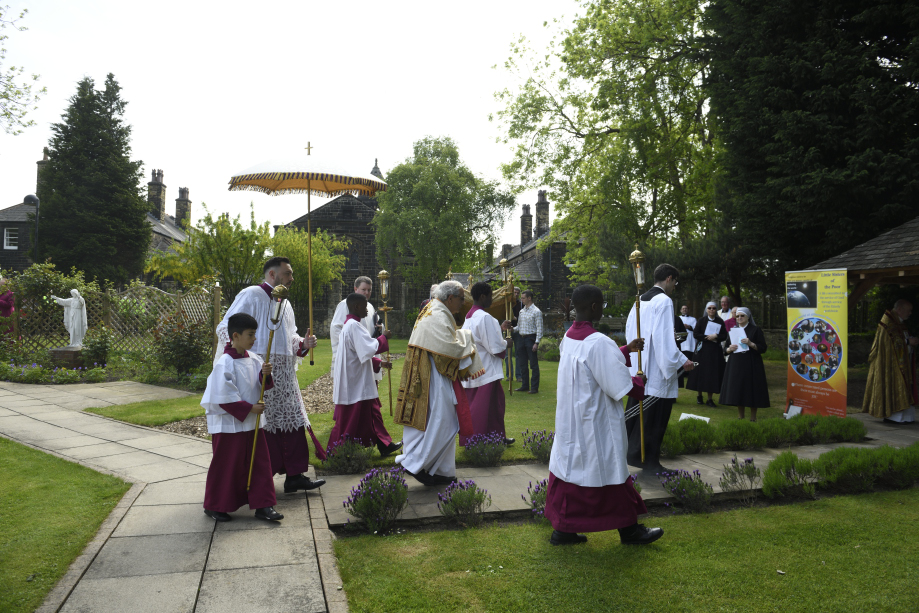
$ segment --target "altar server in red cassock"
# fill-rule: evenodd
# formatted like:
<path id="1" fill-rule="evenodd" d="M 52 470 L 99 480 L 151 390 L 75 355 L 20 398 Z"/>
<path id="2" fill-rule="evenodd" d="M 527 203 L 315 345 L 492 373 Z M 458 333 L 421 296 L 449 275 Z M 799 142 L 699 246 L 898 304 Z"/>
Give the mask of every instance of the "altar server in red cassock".
<path id="1" fill-rule="evenodd" d="M 647 512 L 644 502 L 633 486 L 626 458 L 628 445 L 622 399 L 627 395 L 641 399 L 643 392 L 643 380 L 631 375 L 628 368 L 629 354 L 643 349 L 643 339 L 636 339 L 621 349 L 607 336 L 596 331 L 591 323 L 601 318 L 604 300 L 601 289 L 591 285 L 581 285 L 571 295 L 577 318 L 560 343 L 561 358 L 558 372 L 555 435 L 549 463 L 549 478 L 545 512 L 554 529 L 549 542 L 554 545 L 568 545 L 586 542 L 587 537 L 577 532 L 594 532 L 618 529 L 622 544 L 650 544 L 663 535 L 661 528 L 648 529 L 637 522 L 638 516 Z"/>
<path id="2" fill-rule="evenodd" d="M 333 395 L 335 424 L 330 435 L 329 446 L 345 437 L 360 441 L 365 446 L 376 445 L 384 458 L 403 447 L 401 443 L 394 443 L 385 427 L 380 409 L 381 405 L 374 374 L 381 371 L 381 367 L 391 368 L 391 364 L 373 356 L 389 350 L 388 340 L 393 334 L 388 330 L 374 340 L 361 321 L 368 315 L 368 302 L 364 295 L 355 292 L 347 297 L 346 301 L 349 312 L 340 333 L 333 365 Z"/>
<path id="3" fill-rule="evenodd" d="M 248 352 L 255 342 L 258 324 L 253 317 L 245 313 L 237 313 L 229 318 L 227 329 L 232 340 L 228 343 L 209 376 L 201 404 L 205 408 L 208 431 L 212 438 L 213 457 L 208 471 L 204 502 L 205 513 L 217 521 L 231 521 L 230 513 L 247 504 L 254 510 L 256 518 L 277 521 L 284 517 L 273 508 L 276 498 L 268 448 L 264 432 L 259 428 L 252 469 L 251 486 L 247 492 L 247 485 L 257 417 L 264 412 L 264 404 L 259 402 L 262 378 L 267 377 L 265 388 L 270 389 L 273 385 L 270 363 L 264 363 L 258 355 Z"/>

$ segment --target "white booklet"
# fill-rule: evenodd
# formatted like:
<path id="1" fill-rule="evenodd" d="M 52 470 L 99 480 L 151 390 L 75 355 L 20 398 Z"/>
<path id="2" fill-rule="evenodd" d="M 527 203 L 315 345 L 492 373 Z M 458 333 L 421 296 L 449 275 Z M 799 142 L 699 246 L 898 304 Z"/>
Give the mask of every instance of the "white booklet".
<path id="1" fill-rule="evenodd" d="M 705 336 L 712 335 L 719 335 L 721 328 L 721 324 L 717 322 L 708 321 L 705 332 Z"/>
<path id="2" fill-rule="evenodd" d="M 732 345 L 737 345 L 736 353 L 749 351 L 749 347 L 741 342 L 743 339 L 747 338 L 744 328 L 734 327 L 729 332 L 730 341 Z"/>

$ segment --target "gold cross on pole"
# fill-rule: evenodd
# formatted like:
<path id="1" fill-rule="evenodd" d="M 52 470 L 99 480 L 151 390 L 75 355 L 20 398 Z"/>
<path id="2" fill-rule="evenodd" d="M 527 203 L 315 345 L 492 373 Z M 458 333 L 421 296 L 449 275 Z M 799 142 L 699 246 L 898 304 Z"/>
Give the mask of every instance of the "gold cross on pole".
<path id="1" fill-rule="evenodd" d="M 308 140 L 308 144 L 306 148 L 308 155 L 310 155 L 312 147 L 311 148 L 311 144 Z"/>

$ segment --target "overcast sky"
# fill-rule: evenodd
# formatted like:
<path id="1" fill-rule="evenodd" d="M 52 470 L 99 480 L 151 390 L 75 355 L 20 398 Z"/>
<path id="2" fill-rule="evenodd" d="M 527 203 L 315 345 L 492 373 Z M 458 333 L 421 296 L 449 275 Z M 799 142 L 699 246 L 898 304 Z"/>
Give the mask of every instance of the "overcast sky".
<path id="1" fill-rule="evenodd" d="M 477 0 L 455 3 L 425 1 L 367 2 L 236 2 L 87 0 L 83 2 L 26 2 L 7 0 L 11 15 L 27 7 L 26 32 L 9 31 L 7 65 L 23 65 L 28 73 L 38 73 L 47 92 L 30 116 L 37 124 L 16 137 L 0 132 L 0 209 L 19 203 L 35 189 L 36 163 L 51 136 L 50 123 L 58 122 L 80 79 L 91 76 L 101 88 L 107 73 L 114 73 L 128 104 L 124 118 L 133 128 L 133 159 L 143 159 L 147 182 L 153 168 L 162 169 L 167 190 L 167 213 L 173 214 L 179 187 L 189 187 L 193 222 L 201 216 L 204 202 L 212 212 L 247 213 L 253 201 L 257 220 L 282 225 L 306 213 L 306 196 L 270 197 L 253 192 L 227 192 L 228 177 L 258 163 L 312 144 L 315 154 L 324 150 L 354 162 L 369 173 L 376 157 L 384 174 L 411 155 L 413 142 L 425 136 L 450 136 L 457 142 L 462 159 L 477 175 L 500 180 L 499 164 L 511 160 L 510 147 L 496 142 L 499 132 L 487 115 L 500 109 L 492 94 L 514 82 L 503 67 L 511 42 L 524 34 L 536 47 L 549 39 L 542 22 L 563 16 L 568 24 L 579 9 L 572 0 Z M 519 243 L 519 205 L 536 202 L 536 187 L 518 196 L 518 206 L 504 227 L 500 242 Z M 313 198 L 313 208 L 327 200 Z"/>

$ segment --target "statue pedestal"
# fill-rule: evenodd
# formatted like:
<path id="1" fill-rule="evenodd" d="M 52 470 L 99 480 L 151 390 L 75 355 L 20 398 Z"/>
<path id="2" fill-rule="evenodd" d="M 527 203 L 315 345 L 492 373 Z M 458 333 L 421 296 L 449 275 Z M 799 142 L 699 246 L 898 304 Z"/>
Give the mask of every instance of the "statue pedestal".
<path id="1" fill-rule="evenodd" d="M 69 346 L 50 349 L 50 353 L 53 360 L 65 367 L 71 369 L 83 366 L 82 355 L 82 346 L 73 347 Z"/>

